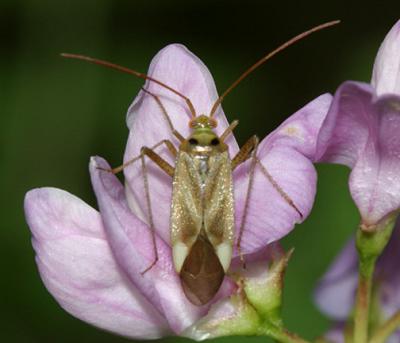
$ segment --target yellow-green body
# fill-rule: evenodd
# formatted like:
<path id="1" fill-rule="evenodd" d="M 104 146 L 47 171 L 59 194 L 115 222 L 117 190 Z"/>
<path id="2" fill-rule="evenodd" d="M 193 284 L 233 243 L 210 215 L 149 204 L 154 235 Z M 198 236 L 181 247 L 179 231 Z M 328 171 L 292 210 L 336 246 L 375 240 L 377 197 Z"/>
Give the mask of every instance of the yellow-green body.
<path id="1" fill-rule="evenodd" d="M 210 301 L 219 289 L 230 263 L 232 251 L 234 232 L 234 206 L 231 162 L 226 144 L 222 142 L 213 130 L 213 122 L 208 116 L 198 116 L 191 123 L 194 132 L 181 144 L 177 155 L 173 183 L 171 214 L 171 241 L 175 267 L 181 278 L 184 291 L 189 300 L 196 305 L 201 305 Z"/>

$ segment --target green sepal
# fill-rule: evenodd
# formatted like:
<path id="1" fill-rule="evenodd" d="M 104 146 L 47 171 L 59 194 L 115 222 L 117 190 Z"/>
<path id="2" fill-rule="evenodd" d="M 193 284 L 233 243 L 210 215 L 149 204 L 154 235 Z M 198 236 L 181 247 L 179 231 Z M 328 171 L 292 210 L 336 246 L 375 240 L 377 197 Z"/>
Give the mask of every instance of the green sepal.
<path id="1" fill-rule="evenodd" d="M 266 335 L 276 339 L 281 342 L 306 342 L 288 332 L 283 326 L 281 315 L 283 284 L 283 280 L 287 265 L 293 250 L 286 253 L 279 247 L 270 248 L 268 260 L 253 261 L 248 268 L 239 267 L 231 271 L 229 275 L 236 283 L 238 288 L 234 294 L 228 298 L 220 301 L 212 306 L 208 314 L 183 332 L 182 335 L 198 341 L 222 336 L 235 335 Z"/>
<path id="2" fill-rule="evenodd" d="M 377 224 L 375 225 L 373 230 L 364 230 L 365 225 L 360 225 L 360 229 L 357 230 L 356 241 L 356 245 L 360 260 L 360 274 L 364 277 L 369 277 L 373 271 L 376 259 L 379 257 L 386 246 L 391 236 L 398 213 L 396 213 L 389 215 L 383 219 Z"/>
<path id="3" fill-rule="evenodd" d="M 264 322 L 268 322 L 277 327 L 282 327 L 281 311 L 284 275 L 288 261 L 293 251 L 293 249 L 287 253 L 276 256 L 268 266 L 262 265 L 255 265 L 253 269 L 244 274 L 243 281 L 245 293 L 250 304 L 253 306 Z M 257 273 L 257 277 L 253 275 Z"/>
<path id="4" fill-rule="evenodd" d="M 208 314 L 186 330 L 182 335 L 198 341 L 222 336 L 235 335 L 258 335 L 261 319 L 253 307 L 248 302 L 243 292 L 239 290 L 238 292 L 227 299 L 225 299 L 212 306 Z"/>

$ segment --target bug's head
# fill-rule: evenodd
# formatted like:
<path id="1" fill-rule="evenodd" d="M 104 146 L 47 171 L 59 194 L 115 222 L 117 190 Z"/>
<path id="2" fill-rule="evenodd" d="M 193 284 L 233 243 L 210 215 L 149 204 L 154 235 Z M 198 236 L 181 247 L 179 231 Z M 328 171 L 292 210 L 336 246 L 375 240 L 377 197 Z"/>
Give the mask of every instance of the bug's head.
<path id="1" fill-rule="evenodd" d="M 207 115 L 200 115 L 191 119 L 189 123 L 189 127 L 194 130 L 198 129 L 211 130 L 217 127 L 217 122 L 214 118 L 206 116 Z"/>
<path id="2" fill-rule="evenodd" d="M 192 130 L 192 132 L 186 142 L 187 143 L 186 148 L 187 151 L 194 151 L 208 153 L 212 151 L 222 151 L 226 149 L 226 146 L 214 131 L 217 125 L 217 121 L 213 118 L 205 115 L 201 115 L 196 117 L 195 117 L 190 121 L 189 126 Z"/>

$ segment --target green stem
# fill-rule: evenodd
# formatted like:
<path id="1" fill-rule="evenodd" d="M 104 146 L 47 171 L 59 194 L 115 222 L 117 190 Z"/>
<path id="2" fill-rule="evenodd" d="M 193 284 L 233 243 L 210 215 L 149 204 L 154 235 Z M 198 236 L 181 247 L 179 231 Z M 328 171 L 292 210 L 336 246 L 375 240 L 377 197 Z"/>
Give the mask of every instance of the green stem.
<path id="1" fill-rule="evenodd" d="M 382 343 L 386 342 L 386 340 L 394 331 L 400 327 L 400 311 L 397 311 L 392 317 L 376 330 L 369 343 Z"/>
<path id="2" fill-rule="evenodd" d="M 368 333 L 369 313 L 371 293 L 372 277 L 374 269 L 375 264 L 375 260 L 369 262 L 369 268 L 366 268 L 366 266 L 362 266 L 363 262 L 364 261 L 360 260 L 360 268 L 358 286 L 355 309 L 354 330 L 354 343 L 366 343 L 368 338 Z M 366 269 L 369 272 L 365 272 Z"/>
<path id="3" fill-rule="evenodd" d="M 284 343 L 310 343 L 310 342 L 302 338 L 297 335 L 292 333 L 285 329 L 274 326 L 270 326 L 262 333 L 274 339 L 279 342 Z"/>
<path id="4" fill-rule="evenodd" d="M 380 221 L 375 227 L 373 231 L 365 231 L 362 229 L 363 225 L 360 226 L 361 229 L 357 230 L 356 245 L 359 257 L 359 277 L 355 308 L 354 327 L 354 343 L 366 343 L 368 340 L 368 330 L 370 319 L 370 310 L 371 294 L 372 280 L 374 272 L 376 260 L 380 256 L 391 236 L 394 224 L 397 214 L 392 214 Z"/>

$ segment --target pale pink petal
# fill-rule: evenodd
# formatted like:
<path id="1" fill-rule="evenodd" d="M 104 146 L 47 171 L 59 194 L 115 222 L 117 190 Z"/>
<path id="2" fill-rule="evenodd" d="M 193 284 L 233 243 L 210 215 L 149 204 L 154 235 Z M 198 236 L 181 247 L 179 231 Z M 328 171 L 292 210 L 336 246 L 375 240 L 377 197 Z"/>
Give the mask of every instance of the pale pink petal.
<path id="1" fill-rule="evenodd" d="M 365 224 L 373 225 L 385 216 L 400 207 L 400 176 L 398 172 L 400 165 L 400 137 L 398 133 L 400 129 L 400 97 L 393 95 L 382 96 L 376 100 L 374 91 L 369 85 L 353 82 L 346 82 L 340 87 L 335 95 L 332 106 L 321 130 L 319 141 L 318 156 L 320 161 L 345 164 L 353 168 L 349 183 L 352 196 L 360 212 Z"/>
<path id="2" fill-rule="evenodd" d="M 177 44 L 173 44 L 164 48 L 156 55 L 151 63 L 148 74 L 152 77 L 165 83 L 188 97 L 192 102 L 198 115 L 203 113 L 208 115 L 214 102 L 218 97 L 217 92 L 211 74 L 203 63 L 184 46 Z M 172 134 L 167 121 L 163 115 L 160 107 L 156 102 L 153 97 L 141 91 L 134 101 L 128 111 L 127 121 L 130 132 L 124 158 L 125 162 L 138 155 L 143 146 L 151 147 L 165 138 L 171 140 L 178 149 L 179 142 Z M 172 180 L 156 165 L 152 161 L 147 162 L 149 184 L 152 198 L 157 203 L 154 207 L 154 217 L 156 229 L 164 240 L 169 243 L 169 218 L 171 199 Z M 184 100 L 170 91 L 152 82 L 146 82 L 144 88 L 159 96 L 174 126 L 184 137 L 188 137 L 190 131 L 188 126 L 191 118 L 187 104 Z M 132 209 L 142 220 L 147 221 L 142 171 L 140 161 L 124 169 L 129 202 Z M 221 107 L 215 117 L 218 122 L 217 133 L 221 134 L 228 124 Z M 176 162 L 164 145 L 156 148 L 156 152 L 172 165 Z M 239 150 L 232 134 L 227 140 L 232 156 Z"/>
<path id="3" fill-rule="evenodd" d="M 379 293 L 382 311 L 385 318 L 389 318 L 395 314 L 400 310 L 400 282 L 399 278 L 394 277 L 390 277 L 385 279 L 378 276 L 377 275 L 376 279 L 379 284 Z M 397 269 L 395 273 L 399 273 Z M 378 269 L 378 274 L 380 271 Z M 400 335 L 400 329 L 399 332 Z"/>
<path id="4" fill-rule="evenodd" d="M 275 130 L 271 134 L 267 136 L 267 145 L 271 148 L 278 145 L 281 146 L 290 147 L 301 153 L 312 161 L 314 161 L 316 156 L 317 143 L 317 139 L 319 135 L 322 123 L 325 119 L 332 102 L 332 95 L 327 93 L 320 96 L 310 102 L 287 119 Z"/>
<path id="5" fill-rule="evenodd" d="M 317 156 L 318 161 L 343 164 L 353 168 L 356 163 L 360 153 L 363 151 L 371 131 L 375 132 L 374 117 L 371 108 L 371 103 L 374 92 L 373 88 L 367 84 L 358 82 L 348 81 L 340 86 L 336 92 L 330 109 L 321 128 L 318 139 Z"/>
<path id="6" fill-rule="evenodd" d="M 349 314 L 354 305 L 354 301 L 358 278 L 358 259 L 354 241 L 353 239 L 347 243 L 345 247 L 329 268 L 327 273 L 322 278 L 317 287 L 315 294 L 315 301 L 322 312 L 332 318 L 339 320 L 346 320 Z"/>
<path id="7" fill-rule="evenodd" d="M 129 209 L 125 199 L 124 190 L 116 177 L 110 173 L 99 170 L 97 167 L 110 168 L 102 158 L 92 158 L 90 168 L 93 186 L 97 197 L 102 217 L 111 247 L 119 264 L 127 274 L 131 281 L 142 293 L 167 319 L 174 332 L 178 333 L 192 324 L 208 310 L 207 306 L 199 307 L 192 305 L 186 298 L 182 290 L 179 278 L 173 267 L 170 247 L 162 240 L 157 237 L 156 242 L 159 261 L 143 275 L 142 273 L 154 260 L 154 252 L 152 239 L 148 226 L 134 215 Z M 223 286 L 220 297 L 231 291 L 228 286 Z"/>
<path id="8" fill-rule="evenodd" d="M 354 167 L 350 176 L 350 189 L 352 196 L 360 211 L 364 223 L 369 224 L 375 224 L 381 219 L 390 213 L 400 208 L 400 123 L 400 97 L 393 95 L 387 95 L 379 98 L 373 105 L 372 111 L 375 115 L 368 124 L 372 127 L 369 138 L 363 152 L 359 155 L 359 159 Z"/>
<path id="9" fill-rule="evenodd" d="M 253 253 L 247 254 L 245 257 L 246 269 L 251 269 L 253 264 L 257 265 L 261 262 L 265 264 L 273 261 L 277 261 L 283 257 L 285 252 L 280 243 L 281 242 L 274 242 Z M 230 272 L 236 273 L 246 274 L 246 271 L 243 270 L 243 262 L 239 256 L 235 256 L 232 260 L 230 268 Z"/>
<path id="10" fill-rule="evenodd" d="M 371 83 L 376 90 L 377 94 L 380 95 L 389 93 L 396 94 L 400 94 L 400 19 L 392 28 L 386 36 L 379 50 L 375 61 Z"/>
<path id="11" fill-rule="evenodd" d="M 323 95 L 311 102 L 288 119 L 270 135 L 259 144 L 258 155 L 261 162 L 276 184 L 281 188 L 281 194 L 278 190 L 263 172 L 261 167 L 257 165 L 254 176 L 254 184 L 252 190 L 243 233 L 242 246 L 244 252 L 249 253 L 255 251 L 264 246 L 281 238 L 293 229 L 295 224 L 300 222 L 307 217 L 312 207 L 316 190 L 316 172 L 312 162 L 315 156 L 316 146 L 316 140 L 320 126 L 328 110 L 331 100 L 331 95 Z M 248 184 L 248 172 L 251 161 L 247 161 L 234 172 L 234 184 L 236 211 L 236 231 L 241 225 Z M 285 198 L 284 193 L 288 196 L 303 216 L 303 219 L 298 212 Z"/>
<path id="12" fill-rule="evenodd" d="M 67 192 L 52 188 L 43 188 L 30 191 L 25 197 L 25 211 L 27 220 L 33 235 L 33 244 L 36 254 L 36 259 L 42 279 L 49 291 L 63 308 L 74 316 L 93 325 L 115 333 L 133 338 L 144 339 L 152 339 L 160 337 L 170 332 L 165 319 L 160 316 L 153 307 L 126 278 L 115 262 L 104 232 L 100 216 L 96 211 L 77 198 Z"/>
<path id="13" fill-rule="evenodd" d="M 295 222 L 301 222 L 302 219 L 299 214 L 278 191 L 266 176 L 262 172 L 258 165 L 254 175 L 254 186 L 252 191 L 242 238 L 242 247 L 244 252 L 250 253 L 264 246 L 281 238 L 294 228 Z M 296 205 L 305 218 L 308 214 L 313 204 L 316 184 L 316 172 L 311 162 L 304 155 L 290 148 L 278 147 L 269 151 L 261 161 L 274 180 Z M 245 163 L 237 172 L 235 176 L 236 226 L 238 231 L 241 225 L 244 208 L 244 200 L 246 196 L 248 180 L 247 169 L 249 163 Z M 261 143 L 260 150 L 264 147 Z"/>
<path id="14" fill-rule="evenodd" d="M 328 340 L 329 342 L 330 343 L 345 343 L 344 333 L 345 327 L 345 325 L 344 324 L 340 322 L 333 327 L 326 333 L 324 334 L 324 338 Z"/>
<path id="15" fill-rule="evenodd" d="M 398 343 L 400 340 L 400 332 L 398 331 L 397 331 L 388 338 L 386 343 Z"/>
<path id="16" fill-rule="evenodd" d="M 400 220 L 399 218 L 390 240 L 383 253 L 379 258 L 376 266 L 375 279 L 379 285 L 380 298 L 383 312 L 386 318 L 391 316 L 400 309 L 400 276 L 399 272 L 400 246 Z"/>

